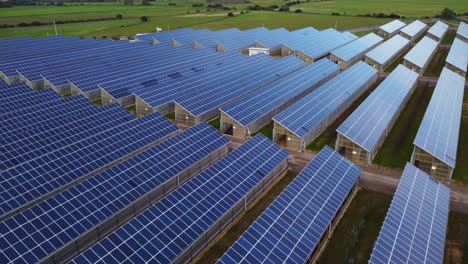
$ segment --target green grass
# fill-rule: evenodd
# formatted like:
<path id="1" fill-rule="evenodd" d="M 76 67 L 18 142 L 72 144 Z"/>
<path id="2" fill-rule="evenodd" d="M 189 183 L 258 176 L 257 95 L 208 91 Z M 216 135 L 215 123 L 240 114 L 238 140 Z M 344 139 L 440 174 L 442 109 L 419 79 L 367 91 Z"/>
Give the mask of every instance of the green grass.
<path id="1" fill-rule="evenodd" d="M 175 112 L 170 112 L 163 115 L 168 119 L 172 121 L 175 121 Z"/>
<path id="2" fill-rule="evenodd" d="M 353 34 L 359 37 L 365 36 L 366 35 L 370 33 L 373 33 L 378 34 L 378 30 L 367 30 L 365 31 L 353 32 Z"/>
<path id="3" fill-rule="evenodd" d="M 218 130 L 220 129 L 220 117 L 217 118 L 212 120 L 208 122 L 209 124 Z"/>
<path id="4" fill-rule="evenodd" d="M 468 263 L 468 216 L 466 215 L 451 211 L 449 215 L 449 220 L 447 233 L 447 237 L 445 247 L 445 252 L 444 263 L 448 264 L 451 263 Z"/>
<path id="5" fill-rule="evenodd" d="M 299 5 L 293 7 L 295 8 L 299 8 L 306 12 L 329 14 L 333 12 L 350 15 L 372 13 L 383 13 L 388 14 L 393 13 L 409 17 L 414 17 L 433 16 L 440 13 L 446 6 L 452 9 L 457 13 L 463 13 L 468 11 L 468 7 L 465 0 L 446 0 L 442 1 L 438 0 L 394 0 L 390 1 L 386 0 L 336 0 L 332 1 L 319 1 L 306 3 Z"/>
<path id="6" fill-rule="evenodd" d="M 373 244 L 378 235 L 385 218 L 386 214 L 391 202 L 392 196 L 362 189 L 357 193 L 346 212 L 334 231 L 331 238 L 322 254 L 317 261 L 318 264 L 333 263 L 367 263 L 372 251 Z"/>
<path id="7" fill-rule="evenodd" d="M 420 124 L 430 100 L 434 89 L 421 86 L 416 88 L 412 96 L 403 110 L 395 124 L 386 138 L 373 161 L 373 163 L 394 168 L 404 168 L 405 164 L 410 160 L 413 149 L 413 142 Z"/>
<path id="8" fill-rule="evenodd" d="M 323 147 L 327 145 L 334 149 L 336 141 L 337 135 L 336 130 L 346 119 L 365 99 L 377 85 L 376 83 L 375 85 L 362 94 L 349 108 L 344 111 L 345 112 L 329 126 L 320 135 L 307 146 L 307 150 L 308 149 L 315 151 L 320 151 Z"/>
<path id="9" fill-rule="evenodd" d="M 136 105 L 133 105 L 126 107 L 126 110 L 135 115 L 136 113 Z"/>
<path id="10" fill-rule="evenodd" d="M 446 44 L 451 45 L 453 42 L 456 36 L 456 31 L 452 30 L 451 30 L 449 31 L 448 31 L 444 37 L 441 42 L 442 44 Z"/>
<path id="11" fill-rule="evenodd" d="M 260 129 L 260 130 L 253 134 L 253 136 L 254 136 L 259 133 L 263 134 L 265 136 L 271 140 L 273 140 L 273 126 L 274 126 L 273 122 L 270 122 L 270 123 Z"/>
<path id="12" fill-rule="evenodd" d="M 246 212 L 245 216 L 244 216 L 216 243 L 209 250 L 198 262 L 198 264 L 204 264 L 215 263 L 227 250 L 247 229 L 273 201 L 288 185 L 296 176 L 297 174 L 290 171 L 256 203 L 256 205 Z"/>
<path id="13" fill-rule="evenodd" d="M 97 99 L 91 102 L 98 106 L 102 106 L 102 99 Z"/>
<path id="14" fill-rule="evenodd" d="M 406 51 L 402 53 L 399 58 L 395 60 L 392 64 L 388 65 L 384 70 L 384 72 L 391 73 L 399 64 L 403 64 L 403 59 L 404 55 L 408 52 Z"/>
<path id="15" fill-rule="evenodd" d="M 461 181 L 466 184 L 468 184 L 468 127 L 468 118 L 464 117 L 466 118 L 462 118 L 458 144 L 457 160 L 456 167 L 454 171 L 453 178 L 456 180 Z M 465 102 L 468 101 L 468 95 L 465 93 Z M 463 114 L 468 115 L 467 112 Z"/>
<path id="16" fill-rule="evenodd" d="M 442 70 L 445 65 L 445 60 L 449 51 L 449 49 L 443 49 L 439 48 L 436 52 L 437 53 L 433 56 L 432 60 L 426 69 L 423 75 L 426 76 L 440 76 L 440 74 Z"/>

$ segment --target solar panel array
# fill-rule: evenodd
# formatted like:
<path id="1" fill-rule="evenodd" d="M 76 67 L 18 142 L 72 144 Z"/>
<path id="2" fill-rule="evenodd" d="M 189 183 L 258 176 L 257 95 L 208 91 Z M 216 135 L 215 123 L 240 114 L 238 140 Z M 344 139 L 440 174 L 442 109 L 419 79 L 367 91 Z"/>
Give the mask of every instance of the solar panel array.
<path id="1" fill-rule="evenodd" d="M 416 20 L 401 29 L 401 33 L 405 33 L 404 34 L 409 36 L 409 37 L 413 38 L 417 36 L 423 32 L 423 31 L 427 26 L 426 24 L 418 20 Z"/>
<path id="2" fill-rule="evenodd" d="M 386 32 L 391 34 L 399 30 L 405 26 L 407 25 L 405 23 L 400 21 L 401 20 L 394 20 L 378 28 Z"/>
<path id="3" fill-rule="evenodd" d="M 246 126 L 265 116 L 270 116 L 265 121 L 269 122 L 270 118 L 290 104 L 292 100 L 295 101 L 306 94 L 307 91 L 314 87 L 338 73 L 339 67 L 334 63 L 327 59 L 323 59 L 296 71 L 287 76 L 264 87 L 220 108 L 220 110 L 228 115 L 244 126 Z"/>
<path id="4" fill-rule="evenodd" d="M 455 167 L 462 110 L 465 79 L 459 75 L 444 67 L 440 76 L 430 102 L 427 108 L 423 119 L 417 133 L 414 144 L 446 164 L 452 168 Z"/>
<path id="5" fill-rule="evenodd" d="M 457 35 L 458 35 L 466 39 L 468 39 L 468 24 L 462 21 L 461 20 L 459 26 L 457 30 Z"/>
<path id="6" fill-rule="evenodd" d="M 384 65 L 397 55 L 402 52 L 403 49 L 409 45 L 410 41 L 407 39 L 399 35 L 396 35 L 391 38 L 375 48 L 366 54 L 366 58 L 367 57 L 380 64 Z"/>
<path id="7" fill-rule="evenodd" d="M 369 263 L 375 264 L 380 263 L 443 263 L 444 256 L 445 240 L 447 228 L 450 198 L 450 189 L 435 180 L 408 162 L 401 177 L 398 187 L 394 196 L 383 225 L 374 247 Z"/>
<path id="8" fill-rule="evenodd" d="M 190 251 L 189 259 L 196 251 L 190 253 L 191 247 L 200 239 L 210 239 L 205 232 L 211 227 L 222 228 L 227 222 L 220 227 L 218 221 L 226 214 L 231 212 L 233 218 L 238 213 L 230 210 L 236 205 L 241 205 L 244 209 L 245 197 L 276 168 L 285 164 L 288 154 L 261 134 L 248 141 L 203 172 L 185 183 L 173 192 L 146 210 L 141 214 L 74 259 L 74 263 L 93 263 L 98 261 L 111 262 L 122 262 L 129 261 L 135 263 L 151 261 L 162 263 L 170 263 Z"/>
<path id="9" fill-rule="evenodd" d="M 103 167 L 116 162 L 140 149 L 169 135 L 178 129 L 172 123 L 160 114 L 156 113 L 146 117 L 121 124 L 121 125 L 97 134 L 93 136 L 58 149 L 19 165 L 0 172 L 1 183 L 0 188 L 0 215 L 4 215 L 13 211 L 18 210 L 40 198 L 74 183 L 79 179 L 89 175 Z"/>
<path id="10" fill-rule="evenodd" d="M 392 122 L 396 120 L 402 107 L 411 95 L 415 87 L 419 75 L 402 65 L 399 65 L 364 101 L 337 129 L 336 131 L 369 152 L 374 154 L 382 140 L 388 133 L 391 129 Z"/>
<path id="11" fill-rule="evenodd" d="M 436 51 L 438 47 L 438 42 L 426 36 L 425 36 L 404 56 L 404 60 L 405 60 L 421 68 L 425 68 L 430 62 L 430 60 Z"/>
<path id="12" fill-rule="evenodd" d="M 303 170 L 293 181 L 254 222 L 247 230 L 228 250 L 217 263 L 306 263 L 319 246 L 329 227 L 355 186 L 362 170 L 330 148 L 326 146 Z"/>
<path id="13" fill-rule="evenodd" d="M 377 71 L 370 66 L 363 62 L 359 62 L 349 68 L 297 102 L 274 117 L 273 120 L 277 122 L 299 137 L 303 137 L 315 129 L 331 115 L 340 111 L 352 102 L 357 96 L 363 92 L 363 86 L 377 77 Z M 324 125 L 329 125 L 330 123 Z"/>
<path id="14" fill-rule="evenodd" d="M 94 241 L 105 235 L 107 231 L 117 227 L 117 223 L 125 222 L 126 217 L 138 214 L 138 207 L 135 203 L 144 199 L 150 199 L 150 194 L 155 197 L 163 196 L 171 191 L 168 181 L 182 183 L 184 179 L 182 175 L 198 162 L 209 157 L 213 152 L 223 147 L 227 148 L 228 140 L 208 124 L 204 123 L 190 129 L 86 180 L 69 189 L 57 194 L 13 217 L 0 223 L 2 230 L 10 230 L 2 233 L 4 240 L 0 249 L 0 262 L 30 263 L 38 261 L 58 250 L 62 250 L 65 245 L 75 241 L 72 245 L 75 250 L 82 250 L 78 246 L 86 247 L 87 245 L 76 241 L 79 237 L 83 241 Z M 152 190 L 165 187 L 163 193 L 156 193 Z M 133 214 L 124 211 L 125 208 L 131 210 Z M 60 258 L 53 258 L 59 262 Z"/>
<path id="15" fill-rule="evenodd" d="M 461 71 L 465 73 L 467 72 L 468 58 L 468 43 L 463 41 L 457 38 L 455 38 L 452 44 L 449 52 L 446 59 L 446 62 L 455 67 Z"/>
<path id="16" fill-rule="evenodd" d="M 428 31 L 427 33 L 436 37 L 440 41 L 445 35 L 449 28 L 450 27 L 446 24 L 440 21 L 437 21 Z"/>
<path id="17" fill-rule="evenodd" d="M 211 84 L 208 86 L 203 86 L 202 90 L 198 89 L 192 87 L 192 91 L 187 91 L 182 98 L 177 99 L 176 103 L 194 116 L 199 116 L 213 110 L 218 113 L 218 108 L 227 103 L 270 82 L 278 79 L 303 66 L 305 63 L 301 60 L 295 57 L 287 57 L 274 63 L 270 61 L 269 63 L 258 69 L 249 73 L 245 73 L 241 76 L 233 76 L 225 77 L 221 83 Z M 207 120 L 214 115 L 209 115 L 201 120 Z"/>
<path id="18" fill-rule="evenodd" d="M 379 36 L 373 33 L 370 33 L 362 37 L 340 47 L 332 51 L 331 54 L 339 58 L 347 63 L 351 62 L 355 60 L 364 55 L 370 49 L 381 43 L 383 39 Z"/>

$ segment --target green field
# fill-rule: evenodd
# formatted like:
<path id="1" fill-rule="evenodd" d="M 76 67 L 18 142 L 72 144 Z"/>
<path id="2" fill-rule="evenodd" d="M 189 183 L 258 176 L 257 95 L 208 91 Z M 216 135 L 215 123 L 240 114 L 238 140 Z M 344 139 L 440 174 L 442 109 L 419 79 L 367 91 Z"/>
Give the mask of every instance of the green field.
<path id="1" fill-rule="evenodd" d="M 442 70 L 445 65 L 445 60 L 448 54 L 449 50 L 450 49 L 445 49 L 439 48 L 434 55 L 430 63 L 426 69 L 423 75 L 426 76 L 440 76 L 440 74 Z"/>
<path id="2" fill-rule="evenodd" d="M 430 88 L 422 86 L 418 86 L 404 109 L 382 145 L 373 161 L 373 163 L 389 167 L 403 169 L 406 163 L 410 160 L 413 149 L 413 142 L 433 92 L 434 88 Z"/>

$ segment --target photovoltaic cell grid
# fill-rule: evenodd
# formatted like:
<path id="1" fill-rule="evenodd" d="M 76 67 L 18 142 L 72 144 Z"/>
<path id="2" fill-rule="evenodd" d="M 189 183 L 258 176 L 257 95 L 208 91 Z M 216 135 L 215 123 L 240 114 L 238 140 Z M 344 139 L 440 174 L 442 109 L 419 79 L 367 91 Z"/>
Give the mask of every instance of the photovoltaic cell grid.
<path id="1" fill-rule="evenodd" d="M 295 72 L 262 88 L 220 108 L 220 110 L 228 115 L 243 125 L 246 126 L 265 115 L 273 111 L 284 103 L 325 79 L 331 76 L 339 71 L 339 66 L 327 59 L 322 59 Z"/>
<path id="2" fill-rule="evenodd" d="M 447 31 L 449 27 L 448 25 L 440 21 L 437 21 L 428 31 L 427 33 L 432 35 L 440 39 L 441 38 L 444 36 Z"/>
<path id="3" fill-rule="evenodd" d="M 411 37 L 415 37 L 417 35 L 428 26 L 424 23 L 418 20 L 416 20 L 414 21 L 403 28 L 402 27 L 401 32 Z"/>
<path id="4" fill-rule="evenodd" d="M 275 62 L 270 60 L 269 65 L 255 71 L 246 74 L 231 82 L 224 82 L 221 86 L 211 87 L 211 89 L 198 90 L 194 90 L 186 93 L 182 99 L 177 99 L 176 102 L 193 115 L 197 116 L 201 114 L 217 108 L 230 101 L 269 82 L 276 80 L 306 64 L 297 57 L 291 56 Z"/>
<path id="5" fill-rule="evenodd" d="M 386 263 L 442 263 L 444 256 L 445 240 L 448 221 L 448 217 L 450 198 L 450 189 L 435 180 L 411 164 L 407 163 L 381 230 L 374 247 L 369 263 L 375 264 Z"/>
<path id="6" fill-rule="evenodd" d="M 0 171 L 33 159 L 35 158 L 89 137 L 106 130 L 111 129 L 123 123 L 130 121 L 135 118 L 130 113 L 117 104 L 101 107 L 95 114 L 81 117 L 74 115 L 74 119 L 62 126 L 41 127 L 15 135 L 15 140 L 12 140 L 5 144 L 0 145 Z"/>
<path id="7" fill-rule="evenodd" d="M 208 124 L 202 123 L 123 162 L 102 172 L 97 175 L 26 210 L 5 221 L 0 223 L 0 262 L 30 263 L 37 262 L 85 233 L 90 231 L 121 210 L 131 205 L 146 194 L 208 156 L 214 151 L 227 144 L 228 140 Z"/>
<path id="8" fill-rule="evenodd" d="M 452 168 L 455 168 L 456 159 L 460 126 L 462 109 L 465 79 L 459 75 L 444 67 L 440 76 L 430 102 L 427 108 L 423 119 L 417 133 L 414 144 L 432 155 Z"/>
<path id="9" fill-rule="evenodd" d="M 360 38 L 342 46 L 332 51 L 331 54 L 336 56 L 346 62 L 350 61 L 357 56 L 362 55 L 366 51 L 381 42 L 384 39 L 374 33 L 370 33 Z"/>
<path id="10" fill-rule="evenodd" d="M 306 263 L 313 251 L 317 249 L 323 236 L 339 210 L 357 182 L 361 169 L 330 148 L 326 146 L 304 169 L 247 230 L 228 250 L 217 263 Z"/>
<path id="11" fill-rule="evenodd" d="M 452 44 L 449 52 L 446 59 L 446 62 L 466 73 L 467 72 L 468 58 L 468 43 L 461 40 L 457 38 L 455 38 Z"/>
<path id="12" fill-rule="evenodd" d="M 421 68 L 423 68 L 430 63 L 430 60 L 432 56 L 436 51 L 438 46 L 438 42 L 426 36 L 425 36 L 404 56 L 404 60 L 405 60 L 412 63 Z"/>
<path id="13" fill-rule="evenodd" d="M 89 138 L 39 157 L 30 161 L 11 168 L 0 173 L 0 216 L 13 210 L 17 210 L 27 204 L 33 202 L 40 197 L 71 183 L 84 176 L 100 168 L 118 160 L 149 144 L 157 141 L 176 131 L 177 127 L 159 113 L 157 113 L 126 123 L 118 127 L 108 130 Z"/>
<path id="14" fill-rule="evenodd" d="M 375 48 L 366 54 L 366 56 L 382 65 L 386 64 L 386 63 L 396 55 L 400 53 L 410 42 L 409 40 L 405 38 L 400 35 L 396 35 L 391 38 Z"/>
<path id="15" fill-rule="evenodd" d="M 310 131 L 327 118 L 329 114 L 335 111 L 351 96 L 368 81 L 378 73 L 375 69 L 363 62 L 359 62 L 326 83 L 313 92 L 303 98 L 274 117 L 273 120 L 277 122 L 299 137 L 306 135 Z"/>
<path id="16" fill-rule="evenodd" d="M 400 21 L 401 20 L 394 20 L 384 25 L 379 28 L 380 29 L 386 32 L 391 34 L 398 30 L 402 28 L 407 25 L 405 23 Z"/>
<path id="17" fill-rule="evenodd" d="M 387 131 L 391 129 L 389 126 L 391 121 L 394 119 L 405 99 L 407 99 L 412 89 L 417 81 L 419 75 L 400 64 L 366 99 L 337 129 L 338 133 L 344 136 L 369 152 L 374 152 L 377 148 L 381 138 L 385 135 Z"/>
<path id="18" fill-rule="evenodd" d="M 465 38 L 466 39 L 468 39 L 468 24 L 467 24 L 462 21 L 461 21 L 457 30 L 457 35 L 459 35 Z"/>
<path id="19" fill-rule="evenodd" d="M 229 210 L 260 182 L 275 168 L 286 160 L 288 153 L 273 143 L 263 135 L 258 135 L 248 141 L 203 172 L 187 182 L 129 222 L 73 260 L 77 263 L 93 263 L 100 260 L 106 262 L 122 262 L 141 263 L 149 261 L 160 263 L 168 263 L 173 261 L 190 247 L 208 228 L 212 226 Z"/>

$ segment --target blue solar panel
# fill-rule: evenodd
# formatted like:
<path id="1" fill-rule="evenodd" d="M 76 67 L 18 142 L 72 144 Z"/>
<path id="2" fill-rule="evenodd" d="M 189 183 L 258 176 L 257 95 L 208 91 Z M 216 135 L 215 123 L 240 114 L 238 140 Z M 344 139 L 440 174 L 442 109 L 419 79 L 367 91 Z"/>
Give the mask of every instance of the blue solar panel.
<path id="1" fill-rule="evenodd" d="M 0 215 L 10 213 L 14 210 L 18 210 L 27 204 L 33 203 L 40 197 L 74 183 L 78 180 L 103 167 L 118 161 L 143 147 L 162 139 L 178 129 L 174 125 L 160 114 L 156 113 L 146 117 L 125 123 L 119 126 L 68 146 L 49 153 L 27 162 L 11 168 L 0 173 Z"/>
<path id="2" fill-rule="evenodd" d="M 66 122 L 57 123 L 51 122 L 44 126 L 24 131 L 24 130 L 11 137 L 3 138 L 2 142 L 7 144 L 0 144 L 0 171 L 38 157 L 47 153 L 92 136 L 103 131 L 110 129 L 135 118 L 131 114 L 119 105 L 115 104 L 100 108 L 89 115 L 77 116 L 75 115 Z"/>
<path id="3" fill-rule="evenodd" d="M 367 87 L 366 84 L 370 84 L 376 79 L 377 71 L 363 62 L 359 62 L 326 83 L 313 92 L 303 98 L 274 117 L 273 120 L 277 122 L 299 137 L 303 137 L 312 131 L 324 121 L 331 120 L 326 124 L 330 124 L 337 116 L 332 116 L 349 106 Z"/>
<path id="4" fill-rule="evenodd" d="M 435 180 L 414 166 L 408 163 L 405 168 L 401 177 L 397 190 L 395 194 L 381 230 L 374 247 L 369 263 L 375 264 L 380 263 L 443 263 L 445 244 L 445 239 L 448 221 L 449 206 L 450 200 L 450 189 Z"/>
<path id="5" fill-rule="evenodd" d="M 322 239 L 340 209 L 356 184 L 361 172 L 360 168 L 349 161 L 330 148 L 326 146 L 304 169 L 293 181 L 254 222 L 247 230 L 228 250 L 217 263 L 306 263 L 319 246 Z"/>
<path id="6" fill-rule="evenodd" d="M 116 223 L 102 224 L 111 217 L 124 221 L 127 214 L 121 211 L 142 199 L 151 199 L 151 197 L 170 193 L 172 184 L 165 184 L 169 181 L 182 183 L 186 174 L 203 159 L 209 158 L 210 154 L 224 146 L 227 150 L 228 140 L 208 124 L 203 123 L 153 147 L 65 191 L 53 196 L 29 209 L 1 223 L 2 236 L 5 240 L 1 244 L 0 262 L 21 262 L 26 263 L 35 262 L 58 250 L 63 250 L 63 246 L 84 235 L 92 236 L 86 241 L 94 241 L 105 235 L 105 230 L 110 230 L 117 227 Z M 160 188 L 158 193 L 149 193 L 156 188 Z M 13 250 L 16 254 L 2 254 Z M 88 246 L 81 242 L 75 245 Z M 98 233 L 100 237 L 91 235 Z M 23 223 L 19 227 L 16 223 Z M 131 212 L 135 208 L 130 207 Z M 132 213 L 138 214 L 138 211 Z"/>
<path id="7" fill-rule="evenodd" d="M 74 263 L 93 263 L 99 260 L 106 262 L 124 262 L 141 263 L 149 261 L 160 263 L 168 263 L 174 261 L 183 254 L 190 250 L 192 245 L 197 241 L 212 238 L 202 235 L 209 227 L 225 223 L 218 223 L 219 219 L 229 211 L 236 204 L 244 205 L 244 198 L 253 188 L 266 179 L 265 177 L 276 168 L 285 166 L 288 153 L 261 135 L 257 135 L 213 165 L 202 173 L 196 176 L 157 203 L 76 258 Z M 198 250 L 194 249 L 190 254 L 196 254 Z"/>
<path id="8" fill-rule="evenodd" d="M 272 116 L 276 113 L 282 110 L 287 106 L 291 104 L 291 100 L 295 101 L 308 92 L 339 72 L 339 66 L 327 59 L 323 59 L 296 71 L 291 74 L 237 100 L 222 107 L 220 110 L 241 124 L 246 126 L 255 121 L 268 115 Z"/>
<path id="9" fill-rule="evenodd" d="M 395 121 L 403 105 L 410 97 L 416 85 L 418 74 L 410 70 L 403 65 L 399 65 L 366 99 L 337 129 L 337 132 L 369 152 L 375 153 L 380 144 L 391 129 L 392 122 Z"/>
<path id="10" fill-rule="evenodd" d="M 455 168 L 457 153 L 459 133 L 461 119 L 465 79 L 459 75 L 444 67 L 440 76 L 423 119 L 413 144 L 429 153 L 452 168 Z"/>

